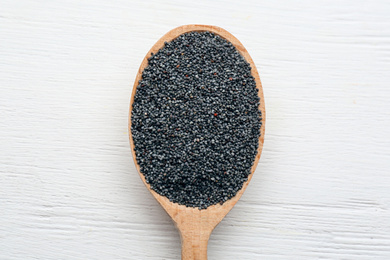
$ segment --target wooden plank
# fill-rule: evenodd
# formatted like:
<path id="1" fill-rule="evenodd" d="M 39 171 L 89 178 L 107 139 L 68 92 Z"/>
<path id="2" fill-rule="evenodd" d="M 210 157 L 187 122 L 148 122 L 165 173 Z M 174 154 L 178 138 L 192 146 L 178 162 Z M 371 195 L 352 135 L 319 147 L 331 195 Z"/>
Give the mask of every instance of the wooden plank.
<path id="1" fill-rule="evenodd" d="M 256 173 L 242 198 L 211 235 L 208 248 L 208 259 L 390 259 L 390 132 L 389 77 L 390 61 L 390 4 L 386 1 L 258 1 L 198 1 L 193 3 L 182 1 L 55 1 L 45 2 L 18 0 L 2 2 L 0 16 L 0 184 L 0 259 L 180 259 L 180 239 L 170 219 L 144 187 L 132 162 L 127 130 L 129 102 L 137 70 L 146 52 L 164 33 L 180 25 L 196 23 L 217 25 L 234 34 L 244 45 L 255 62 L 261 76 L 267 109 L 267 126 L 263 153 Z"/>

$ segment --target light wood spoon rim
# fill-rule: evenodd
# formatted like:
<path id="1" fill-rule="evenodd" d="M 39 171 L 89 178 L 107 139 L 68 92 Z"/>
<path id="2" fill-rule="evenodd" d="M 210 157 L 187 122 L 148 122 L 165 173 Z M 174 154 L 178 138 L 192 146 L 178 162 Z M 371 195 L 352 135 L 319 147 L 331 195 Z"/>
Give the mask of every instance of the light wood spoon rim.
<path id="1" fill-rule="evenodd" d="M 130 105 L 129 118 L 129 133 L 130 145 L 132 154 L 136 168 L 143 182 L 147 188 L 155 198 L 162 206 L 171 218 L 180 232 L 182 244 L 182 259 L 207 259 L 207 242 L 212 231 L 238 201 L 244 192 L 252 178 L 260 158 L 264 142 L 265 126 L 265 107 L 262 87 L 259 75 L 255 65 L 249 54 L 240 41 L 227 31 L 217 26 L 203 25 L 184 25 L 176 28 L 170 31 L 157 41 L 147 54 L 143 60 L 138 71 L 133 88 Z M 200 210 L 197 208 L 188 207 L 174 203 L 164 196 L 162 196 L 150 188 L 150 185 L 146 183 L 144 175 L 140 172 L 140 168 L 137 162 L 131 130 L 131 116 L 134 99 L 139 80 L 141 80 L 143 71 L 148 64 L 148 59 L 152 53 L 156 53 L 163 47 L 165 42 L 169 42 L 182 34 L 192 31 L 209 31 L 214 33 L 231 42 L 251 66 L 251 73 L 255 80 L 260 100 L 259 108 L 262 113 L 262 120 L 261 133 L 257 154 L 248 179 L 234 197 L 222 204 L 218 204 L 210 206 L 206 209 Z"/>

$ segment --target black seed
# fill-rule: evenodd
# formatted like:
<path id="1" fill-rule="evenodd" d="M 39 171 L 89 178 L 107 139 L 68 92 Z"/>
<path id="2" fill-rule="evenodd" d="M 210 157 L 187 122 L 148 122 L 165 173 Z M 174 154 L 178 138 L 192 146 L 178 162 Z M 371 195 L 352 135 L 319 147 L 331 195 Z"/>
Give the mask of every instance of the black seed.
<path id="1" fill-rule="evenodd" d="M 259 108 L 259 99 L 255 81 L 251 73 L 251 67 L 231 43 L 210 32 L 191 32 L 182 35 L 170 42 L 149 58 L 148 65 L 144 70 L 135 94 L 131 118 L 132 122 L 131 128 L 137 162 L 146 180 L 156 192 L 176 203 L 203 209 L 215 204 L 223 203 L 235 196 L 247 179 L 256 156 L 261 125 L 261 112 Z"/>

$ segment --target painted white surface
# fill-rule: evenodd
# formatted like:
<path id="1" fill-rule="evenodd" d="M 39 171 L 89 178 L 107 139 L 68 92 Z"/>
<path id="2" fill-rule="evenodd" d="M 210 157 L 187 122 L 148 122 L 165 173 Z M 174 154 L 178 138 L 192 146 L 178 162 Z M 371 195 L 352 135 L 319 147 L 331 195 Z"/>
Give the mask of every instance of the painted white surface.
<path id="1" fill-rule="evenodd" d="M 257 65 L 263 83 L 267 113 L 265 145 L 256 174 L 241 200 L 214 232 L 209 243 L 209 259 L 390 259 L 390 5 L 389 1 L 181 1 L 49 1 L 1 0 L 0 8 L 0 259 L 180 259 L 179 235 L 168 217 L 143 186 L 133 164 L 128 143 L 127 122 L 130 95 L 137 70 L 146 52 L 167 31 L 183 24 L 197 23 L 219 25 L 234 34 L 246 47 Z"/>

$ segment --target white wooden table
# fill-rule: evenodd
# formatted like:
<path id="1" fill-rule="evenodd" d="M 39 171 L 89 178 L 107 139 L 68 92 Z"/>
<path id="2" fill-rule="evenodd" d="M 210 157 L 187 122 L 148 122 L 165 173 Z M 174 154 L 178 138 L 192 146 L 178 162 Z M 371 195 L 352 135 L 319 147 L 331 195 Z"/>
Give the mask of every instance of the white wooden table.
<path id="1" fill-rule="evenodd" d="M 137 174 L 130 153 L 127 129 L 129 101 L 135 74 L 146 52 L 167 31 L 180 25 L 195 23 L 218 25 L 233 33 L 246 47 L 257 65 L 263 84 L 267 113 L 265 144 L 261 160 L 253 179 L 242 199 L 213 233 L 209 245 L 209 259 L 390 259 L 390 1 L 194 1 L 50 1 L 2 0 L 0 6 L 0 260 L 33 259 L 180 259 L 179 235 L 168 217 L 144 187 Z"/>

